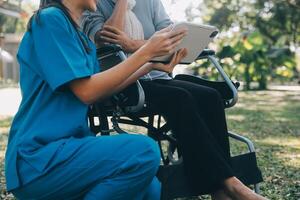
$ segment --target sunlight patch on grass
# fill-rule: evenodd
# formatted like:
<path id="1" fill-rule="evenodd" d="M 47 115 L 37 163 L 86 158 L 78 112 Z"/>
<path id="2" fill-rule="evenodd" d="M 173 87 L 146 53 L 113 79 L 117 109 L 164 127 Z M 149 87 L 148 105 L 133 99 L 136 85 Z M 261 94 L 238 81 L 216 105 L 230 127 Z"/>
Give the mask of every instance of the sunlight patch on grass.
<path id="1" fill-rule="evenodd" d="M 265 144 L 272 145 L 278 145 L 282 146 L 293 147 L 300 150 L 300 138 L 288 137 L 269 137 L 267 138 L 266 138 L 262 140 L 260 140 L 260 142 Z"/>
<path id="2" fill-rule="evenodd" d="M 245 120 L 247 118 L 243 115 L 231 115 L 227 117 L 227 119 L 236 121 L 241 122 Z"/>

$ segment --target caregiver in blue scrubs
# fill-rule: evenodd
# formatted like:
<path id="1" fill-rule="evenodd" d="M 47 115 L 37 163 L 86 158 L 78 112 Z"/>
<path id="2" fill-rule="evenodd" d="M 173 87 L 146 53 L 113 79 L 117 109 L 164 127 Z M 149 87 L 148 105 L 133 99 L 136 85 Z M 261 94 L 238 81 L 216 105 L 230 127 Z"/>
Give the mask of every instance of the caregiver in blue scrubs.
<path id="1" fill-rule="evenodd" d="M 22 92 L 22 101 L 11 127 L 5 161 L 5 169 L 8 191 L 12 192 L 18 199 L 69 200 L 75 199 L 100 200 L 140 200 L 144 199 L 155 200 L 160 198 L 160 184 L 155 177 L 160 161 L 160 155 L 156 143 L 146 136 L 136 135 L 126 135 L 95 137 L 89 129 L 87 121 L 88 105 L 96 101 L 107 97 L 124 88 L 152 70 L 159 70 L 171 72 L 176 64 L 186 55 L 186 50 L 181 50 L 175 53 L 172 61 L 168 64 L 153 65 L 149 62 L 153 57 L 167 54 L 175 49 L 186 33 L 185 31 L 172 31 L 168 28 L 156 33 L 143 47 L 122 63 L 109 70 L 101 72 L 101 68 L 98 64 L 94 45 L 80 30 L 78 24 L 84 10 L 96 10 L 96 0 L 44 0 L 36 14 L 32 17 L 20 46 L 17 57 L 20 64 L 20 84 Z"/>

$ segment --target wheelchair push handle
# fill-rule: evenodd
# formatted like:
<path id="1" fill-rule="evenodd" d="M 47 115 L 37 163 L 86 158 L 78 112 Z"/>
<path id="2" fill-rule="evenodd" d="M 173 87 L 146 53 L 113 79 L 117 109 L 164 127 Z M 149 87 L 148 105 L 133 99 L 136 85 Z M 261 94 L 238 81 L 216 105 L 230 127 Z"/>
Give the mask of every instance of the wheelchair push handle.
<path id="1" fill-rule="evenodd" d="M 207 59 L 209 60 L 218 71 L 231 91 L 233 95 L 232 99 L 230 100 L 226 106 L 227 107 L 232 107 L 237 103 L 238 99 L 238 93 L 237 88 L 239 87 L 239 83 L 238 82 L 234 84 L 224 70 L 217 60 L 216 56 L 214 55 L 216 54 L 214 50 L 208 49 L 204 49 L 201 53 L 197 58 L 196 60 Z M 192 64 L 190 63 L 180 63 L 183 64 Z"/>
<path id="2" fill-rule="evenodd" d="M 233 98 L 232 99 L 227 106 L 228 107 L 233 107 L 238 101 L 238 95 L 237 86 L 239 86 L 239 83 L 236 84 L 238 85 L 234 85 L 234 84 L 228 76 L 222 67 L 217 60 L 215 56 L 211 55 L 210 55 L 206 57 L 208 57 L 208 58 L 213 64 L 217 69 L 220 74 L 226 83 L 229 87 L 233 94 Z"/>

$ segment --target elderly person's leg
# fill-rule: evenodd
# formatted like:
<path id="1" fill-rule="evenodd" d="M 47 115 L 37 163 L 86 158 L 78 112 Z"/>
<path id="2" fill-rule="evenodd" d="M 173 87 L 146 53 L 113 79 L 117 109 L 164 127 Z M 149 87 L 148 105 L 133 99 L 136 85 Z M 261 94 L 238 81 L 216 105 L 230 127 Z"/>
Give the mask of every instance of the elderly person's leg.
<path id="1" fill-rule="evenodd" d="M 226 156 L 228 161 L 230 161 L 230 155 L 229 138 L 226 120 L 225 114 L 225 110 L 223 100 L 221 96 L 217 90 L 204 86 L 203 86 L 196 82 L 185 81 L 179 80 L 168 81 L 164 82 L 164 84 L 185 89 L 187 91 L 192 95 L 196 102 L 196 106 L 195 107 L 198 111 L 199 115 L 201 115 L 211 133 L 222 149 Z"/>
<path id="2" fill-rule="evenodd" d="M 199 113 L 197 107 L 197 103 L 193 96 L 185 89 L 168 85 L 168 81 L 164 81 L 164 83 L 142 81 L 142 84 L 146 93 L 146 101 L 147 101 L 155 105 L 167 119 L 172 129 L 173 133 L 177 136 L 179 143 L 179 147 L 182 152 L 186 170 L 186 173 L 192 185 L 195 189 L 204 193 L 210 193 L 216 191 L 221 187 L 221 183 L 227 178 L 234 176 L 234 174 L 229 163 L 228 157 L 223 155 L 226 154 L 218 143 L 209 129 L 203 117 Z"/>
<path id="3" fill-rule="evenodd" d="M 147 137 L 139 135 L 120 135 L 116 136 L 89 137 L 80 139 L 70 139 L 61 150 L 66 151 L 76 145 L 81 146 L 80 150 L 73 155 L 69 160 L 54 168 L 44 176 L 39 178 L 17 190 L 13 191 L 17 198 L 24 200 L 28 199 L 55 200 L 89 199 L 116 200 L 130 199 L 135 200 L 142 200 L 147 194 L 147 192 L 157 172 L 160 161 L 160 155 L 159 150 L 155 142 L 151 139 Z"/>
<path id="4" fill-rule="evenodd" d="M 179 145 L 183 155 L 184 166 L 186 170 L 187 177 L 191 184 L 191 187 L 198 191 L 212 194 L 213 200 L 226 200 L 230 199 L 249 200 L 263 200 L 264 198 L 256 194 L 238 180 L 234 175 L 234 173 L 230 163 L 229 152 L 224 148 L 220 144 L 212 132 L 207 125 L 203 116 L 199 112 L 197 108 L 197 100 L 192 93 L 184 88 L 168 85 L 166 82 L 162 83 L 144 82 L 142 83 L 146 92 L 146 98 L 157 106 L 168 121 L 178 139 Z M 212 106 L 217 102 L 213 99 L 208 106 Z M 214 99 L 215 99 L 214 95 L 208 95 Z"/>

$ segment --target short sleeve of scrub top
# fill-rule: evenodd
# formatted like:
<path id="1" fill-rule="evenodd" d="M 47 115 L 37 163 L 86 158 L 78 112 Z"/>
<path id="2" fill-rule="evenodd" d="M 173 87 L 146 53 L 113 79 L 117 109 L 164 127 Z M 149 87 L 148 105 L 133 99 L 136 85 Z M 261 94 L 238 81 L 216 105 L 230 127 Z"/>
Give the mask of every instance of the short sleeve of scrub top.
<path id="1" fill-rule="evenodd" d="M 83 44 L 74 42 L 77 37 L 77 33 L 72 31 L 72 27 L 68 26 L 70 22 L 65 19 L 63 20 L 61 14 L 57 14 L 50 17 L 44 16 L 46 15 L 41 15 L 41 25 L 33 24 L 33 30 L 32 32 L 34 40 L 35 52 L 40 65 L 39 71 L 40 71 L 42 76 L 49 84 L 52 89 L 55 90 L 71 80 L 82 77 L 91 75 L 90 69 L 86 67 L 82 67 L 87 64 L 85 59 L 79 59 L 86 56 L 84 51 Z"/>
<path id="2" fill-rule="evenodd" d="M 40 18 L 32 20 L 32 29 L 24 35 L 17 55 L 20 66 L 20 84 L 22 95 L 22 101 L 11 126 L 5 160 L 5 170 L 8 191 L 12 190 L 37 178 L 48 172 L 61 163 L 68 161 L 80 146 L 79 138 L 93 136 L 88 126 L 87 117 L 88 105 L 86 105 L 77 98 L 67 86 L 71 80 L 88 77 L 100 71 L 96 56 L 96 49 L 92 42 L 82 33 L 77 31 L 63 12 L 63 11 L 57 8 L 52 7 L 41 10 Z M 86 50 L 79 36 L 80 33 L 90 50 Z"/>

